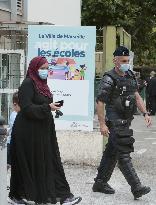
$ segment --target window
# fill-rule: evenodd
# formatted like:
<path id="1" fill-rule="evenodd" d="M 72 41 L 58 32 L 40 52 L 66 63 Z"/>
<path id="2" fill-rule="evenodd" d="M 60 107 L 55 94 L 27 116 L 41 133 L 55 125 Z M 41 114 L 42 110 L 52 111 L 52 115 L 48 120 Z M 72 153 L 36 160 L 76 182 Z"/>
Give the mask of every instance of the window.
<path id="1" fill-rule="evenodd" d="M 23 14 L 23 0 L 17 0 L 17 12 L 21 14 L 22 12 Z"/>
<path id="2" fill-rule="evenodd" d="M 0 90 L 1 88 L 5 89 L 3 88 L 8 88 L 9 80 L 9 55 L 5 54 L 0 54 Z"/>

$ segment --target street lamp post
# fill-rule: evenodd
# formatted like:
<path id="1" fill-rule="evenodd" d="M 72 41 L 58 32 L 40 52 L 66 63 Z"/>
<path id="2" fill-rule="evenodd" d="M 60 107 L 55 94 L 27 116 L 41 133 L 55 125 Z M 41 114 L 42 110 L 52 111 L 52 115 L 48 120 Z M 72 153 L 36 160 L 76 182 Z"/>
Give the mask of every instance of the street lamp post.
<path id="1" fill-rule="evenodd" d="M 6 136 L 6 129 L 4 127 L 5 122 L 4 118 L 0 117 L 0 165 L 1 163 L 0 168 L 0 205 L 6 205 L 7 203 L 7 154 L 6 139 L 7 141 Z"/>

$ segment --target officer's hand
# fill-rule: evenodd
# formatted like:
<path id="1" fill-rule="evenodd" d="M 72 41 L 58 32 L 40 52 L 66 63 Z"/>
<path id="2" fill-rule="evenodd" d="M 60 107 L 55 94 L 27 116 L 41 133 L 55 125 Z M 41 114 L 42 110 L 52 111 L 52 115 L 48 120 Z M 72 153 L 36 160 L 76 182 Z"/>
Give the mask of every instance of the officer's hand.
<path id="1" fill-rule="evenodd" d="M 145 115 L 145 119 L 147 127 L 150 127 L 152 125 L 152 121 L 151 117 L 147 114 Z"/>
<path id="2" fill-rule="evenodd" d="M 110 133 L 108 128 L 105 123 L 101 123 L 103 124 L 100 124 L 100 129 L 101 135 L 107 136 L 108 137 Z"/>

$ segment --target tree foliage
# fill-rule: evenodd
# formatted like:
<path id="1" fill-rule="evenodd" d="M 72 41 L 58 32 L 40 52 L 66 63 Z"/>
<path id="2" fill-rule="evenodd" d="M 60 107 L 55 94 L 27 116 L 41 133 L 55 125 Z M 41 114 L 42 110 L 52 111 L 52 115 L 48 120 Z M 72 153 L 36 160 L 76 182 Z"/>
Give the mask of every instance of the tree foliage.
<path id="1" fill-rule="evenodd" d="M 105 26 L 109 25 L 122 26 L 127 32 L 131 34 L 132 38 L 132 49 L 138 57 L 138 61 L 140 64 L 144 64 L 144 60 L 148 58 L 149 59 L 155 58 L 156 52 L 156 34 L 153 29 L 156 27 L 156 0 L 125 0 L 82 0 L 82 25 L 93 25 L 97 27 L 97 29 L 102 28 Z"/>

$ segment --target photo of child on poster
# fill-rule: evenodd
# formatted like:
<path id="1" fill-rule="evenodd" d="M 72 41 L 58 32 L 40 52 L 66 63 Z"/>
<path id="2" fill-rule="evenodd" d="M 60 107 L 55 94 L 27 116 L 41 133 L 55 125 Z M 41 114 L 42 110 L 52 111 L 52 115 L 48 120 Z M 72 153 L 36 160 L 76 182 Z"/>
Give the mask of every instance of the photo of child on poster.
<path id="1" fill-rule="evenodd" d="M 51 62 L 49 62 L 49 70 L 48 77 L 51 79 L 68 80 L 85 80 L 85 73 L 87 69 L 87 68 L 85 64 L 81 65 L 77 65 L 74 59 L 70 58 L 59 58 L 57 59 L 51 59 Z"/>

